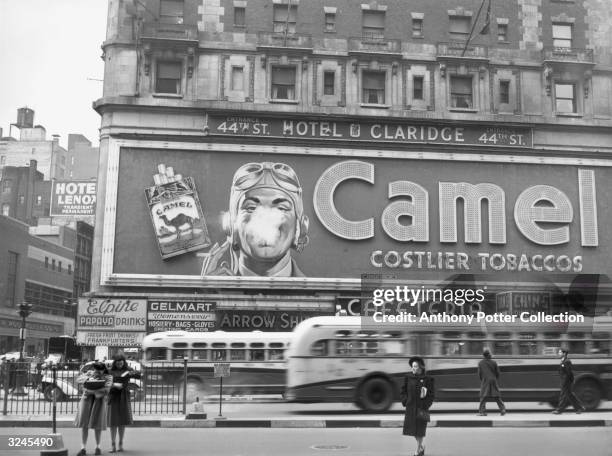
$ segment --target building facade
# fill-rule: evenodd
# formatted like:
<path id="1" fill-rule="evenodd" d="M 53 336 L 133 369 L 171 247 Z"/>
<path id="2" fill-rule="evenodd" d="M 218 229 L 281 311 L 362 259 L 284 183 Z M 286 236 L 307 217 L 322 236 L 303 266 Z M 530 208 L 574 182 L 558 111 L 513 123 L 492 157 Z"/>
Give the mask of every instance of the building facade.
<path id="1" fill-rule="evenodd" d="M 92 147 L 91 141 L 81 134 L 68 134 L 68 160 L 70 164 L 70 169 L 66 177 L 72 179 L 91 179 L 95 180 L 97 177 L 97 169 L 99 158 L 99 147 Z"/>
<path id="2" fill-rule="evenodd" d="M 74 260 L 74 251 L 61 245 L 31 235 L 27 224 L 9 217 L 0 216 L 0 259 L 0 295 L 2 299 L 0 307 L 0 353 L 20 350 L 19 331 L 22 319 L 18 316 L 19 304 L 24 301 L 33 305 L 31 316 L 27 320 L 26 328 L 29 329 L 26 342 L 26 354 L 31 356 L 45 354 L 48 337 L 74 333 L 74 307 L 71 303 L 73 294 Z"/>
<path id="3" fill-rule="evenodd" d="M 532 290 L 540 301 L 566 293 L 580 276 L 604 277 L 610 273 L 610 236 L 604 228 L 612 215 L 604 200 L 611 194 L 612 108 L 611 8 L 607 2 L 558 0 L 469 1 L 465 0 L 392 0 L 367 2 L 303 0 L 156 0 L 137 2 L 109 0 L 103 97 L 93 104 L 101 116 L 99 181 L 92 275 L 92 298 L 124 300 L 136 296 L 145 300 L 200 300 L 216 302 L 218 329 L 261 329 L 245 323 L 241 328 L 221 325 L 226 313 L 234 313 L 239 326 L 249 312 L 330 313 L 360 305 L 363 274 L 392 274 L 421 287 L 465 280 L 490 284 L 486 305 L 494 309 L 511 283 Z M 264 250 L 287 238 L 293 249 L 276 264 L 245 250 L 251 235 Z M 271 210 L 261 223 L 271 230 L 259 235 L 248 226 L 259 209 Z M 259 187 L 280 191 L 281 198 L 268 201 L 269 195 L 249 193 Z M 272 220 L 288 220 L 273 210 L 291 214 L 288 230 Z M 530 285 L 533 281 L 550 283 L 547 289 Z"/>
<path id="4" fill-rule="evenodd" d="M 8 166 L 4 167 L 0 181 L 0 206 L 2 215 L 20 220 L 31 225 L 36 225 L 39 218 L 49 216 L 51 184 L 49 180 L 44 180 L 43 174 L 37 170 L 37 162 L 34 160 L 30 160 L 30 166 L 22 167 Z"/>

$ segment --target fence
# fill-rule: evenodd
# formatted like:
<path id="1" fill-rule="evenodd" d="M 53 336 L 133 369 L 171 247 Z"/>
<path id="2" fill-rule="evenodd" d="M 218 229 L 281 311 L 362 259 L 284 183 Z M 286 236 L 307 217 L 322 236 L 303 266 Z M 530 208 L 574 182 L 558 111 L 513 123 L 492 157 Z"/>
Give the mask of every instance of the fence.
<path id="1" fill-rule="evenodd" d="M 82 393 L 82 389 L 76 380 L 81 371 L 59 367 L 57 371 L 57 378 L 54 385 L 51 369 L 38 369 L 29 362 L 7 362 L 0 365 L 0 396 L 3 415 L 51 415 L 54 396 L 56 400 L 56 409 L 58 414 L 69 415 L 76 414 Z M 131 379 L 128 388 L 130 394 L 133 413 L 137 415 L 168 415 L 185 413 L 187 404 L 186 374 L 184 383 L 158 381 L 165 378 L 167 367 L 161 364 L 142 369 L 142 379 Z M 188 370 L 185 363 L 184 370 Z"/>

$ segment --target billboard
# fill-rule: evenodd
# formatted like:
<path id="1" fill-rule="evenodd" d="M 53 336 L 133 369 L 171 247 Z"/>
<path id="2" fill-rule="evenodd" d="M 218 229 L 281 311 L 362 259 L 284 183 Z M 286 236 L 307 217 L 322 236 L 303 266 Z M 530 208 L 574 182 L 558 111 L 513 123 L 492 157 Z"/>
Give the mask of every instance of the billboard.
<path id="1" fill-rule="evenodd" d="M 216 330 L 216 303 L 208 301 L 174 300 L 153 300 L 147 302 L 147 333 L 155 332 L 177 330 L 201 332 L 206 331 L 212 331 Z"/>
<path id="2" fill-rule="evenodd" d="M 461 159 L 441 153 L 366 151 L 302 150 L 260 146 L 230 147 L 178 143 L 159 149 L 154 144 L 125 141 L 115 149 L 119 165 L 116 169 L 117 198 L 113 236 L 108 236 L 103 265 L 109 273 L 108 285 L 124 279 L 150 284 L 162 276 L 168 283 L 205 284 L 216 278 L 241 278 L 233 283 L 242 283 L 247 279 L 274 278 L 267 283 L 325 284 L 328 279 L 357 283 L 362 273 L 408 274 L 412 279 L 441 280 L 455 274 L 508 274 L 518 279 L 560 274 L 592 274 L 609 273 L 611 260 L 606 248 L 612 241 L 612 231 L 603 229 L 612 219 L 612 208 L 606 203 L 612 196 L 612 169 L 606 164 L 526 157 L 477 155 Z M 211 244 L 164 259 L 157 249 L 158 233 L 150 222 L 150 207 L 143 195 L 160 163 L 191 174 Z"/>
<path id="3" fill-rule="evenodd" d="M 79 299 L 78 310 L 78 320 L 77 331 L 102 331 L 106 332 L 110 331 L 121 332 L 144 332 L 146 325 L 146 299 L 110 298 L 99 297 L 97 298 L 83 298 Z"/>
<path id="4" fill-rule="evenodd" d="M 96 197 L 97 185 L 95 181 L 87 180 L 53 180 L 51 190 L 51 197 L 50 216 L 68 216 L 72 217 L 79 216 L 95 216 Z"/>
<path id="5" fill-rule="evenodd" d="M 140 347 L 144 338 L 145 332 L 134 333 L 115 331 L 79 331 L 77 334 L 77 344 L 87 346 L 127 347 Z"/>

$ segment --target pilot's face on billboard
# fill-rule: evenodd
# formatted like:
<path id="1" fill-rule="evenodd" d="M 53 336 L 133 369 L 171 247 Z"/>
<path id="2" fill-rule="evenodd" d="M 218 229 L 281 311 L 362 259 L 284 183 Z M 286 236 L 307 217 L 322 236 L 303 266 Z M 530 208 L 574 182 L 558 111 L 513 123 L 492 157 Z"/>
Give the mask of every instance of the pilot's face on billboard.
<path id="1" fill-rule="evenodd" d="M 297 220 L 294 204 L 287 194 L 280 190 L 273 188 L 262 187 L 250 190 L 245 193 L 239 206 L 235 228 L 238 234 L 241 249 L 243 253 L 255 260 L 270 262 L 275 262 L 282 258 L 291 247 L 294 241 Z"/>

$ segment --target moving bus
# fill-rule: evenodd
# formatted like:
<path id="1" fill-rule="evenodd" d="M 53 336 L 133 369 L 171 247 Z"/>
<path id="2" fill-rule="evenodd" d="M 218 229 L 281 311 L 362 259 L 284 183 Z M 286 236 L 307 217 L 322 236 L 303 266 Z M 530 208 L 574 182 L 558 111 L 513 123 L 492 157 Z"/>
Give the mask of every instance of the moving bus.
<path id="1" fill-rule="evenodd" d="M 361 317 L 315 317 L 304 321 L 295 328 L 287 363 L 287 401 L 304 403 L 323 402 L 353 402 L 361 408 L 371 411 L 385 411 L 398 399 L 402 378 L 409 371 L 408 360 L 410 356 L 419 355 L 425 357 L 427 370 L 435 379 L 437 401 L 472 401 L 477 403 L 480 386 L 477 369 L 484 348 L 489 348 L 501 369 L 500 387 L 504 401 L 532 401 L 556 403 L 559 391 L 558 360 L 557 351 L 560 346 L 568 347 L 574 367 L 576 393 L 588 409 L 595 409 L 601 400 L 612 399 L 612 317 L 602 322 L 571 323 L 569 327 L 530 323 L 521 325 L 487 323 L 486 325 L 415 323 L 362 326 Z"/>
<path id="2" fill-rule="evenodd" d="M 170 331 L 150 334 L 145 337 L 142 344 L 144 358 L 142 362 L 147 389 L 165 389 L 180 395 L 186 378 L 188 402 L 192 402 L 195 398 L 217 393 L 219 389 L 219 378 L 214 378 L 214 363 L 230 363 L 230 376 L 223 379 L 223 394 L 284 394 L 285 384 L 285 355 L 292 333 L 280 332 L 198 332 Z M 187 372 L 185 377 L 185 368 L 184 359 L 187 359 Z"/>

